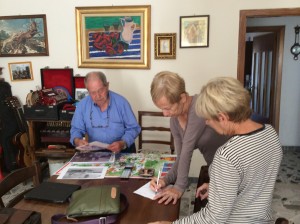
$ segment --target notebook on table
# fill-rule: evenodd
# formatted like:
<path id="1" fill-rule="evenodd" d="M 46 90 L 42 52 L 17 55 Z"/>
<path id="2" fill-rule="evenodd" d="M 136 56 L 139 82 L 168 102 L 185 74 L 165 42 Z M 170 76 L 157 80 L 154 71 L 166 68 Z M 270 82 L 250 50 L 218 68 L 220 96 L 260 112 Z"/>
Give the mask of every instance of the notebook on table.
<path id="1" fill-rule="evenodd" d="M 25 194 L 24 197 L 26 199 L 35 200 L 39 200 L 48 202 L 59 203 L 63 203 L 68 201 L 74 191 L 78 190 L 82 187 L 79 185 L 69 184 L 54 182 L 42 182 L 40 185 L 34 188 Z"/>

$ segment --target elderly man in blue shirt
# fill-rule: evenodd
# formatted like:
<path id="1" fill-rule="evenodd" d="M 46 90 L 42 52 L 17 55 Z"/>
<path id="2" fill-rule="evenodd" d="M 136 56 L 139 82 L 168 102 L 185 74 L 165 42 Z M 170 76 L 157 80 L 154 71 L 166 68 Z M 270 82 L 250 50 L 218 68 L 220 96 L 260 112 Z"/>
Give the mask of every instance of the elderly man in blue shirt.
<path id="1" fill-rule="evenodd" d="M 84 82 L 89 93 L 90 94 L 80 101 L 77 106 L 71 123 L 71 135 L 70 142 L 75 146 L 86 145 L 88 142 L 84 137 L 87 133 L 89 142 L 97 141 L 109 144 L 107 149 L 113 152 L 117 153 L 121 151 L 124 152 L 136 152 L 134 141 L 139 134 L 141 130 L 140 126 L 138 124 L 129 102 L 122 96 L 114 92 L 109 90 L 109 84 L 104 73 L 100 72 L 91 72 L 86 75 Z"/>

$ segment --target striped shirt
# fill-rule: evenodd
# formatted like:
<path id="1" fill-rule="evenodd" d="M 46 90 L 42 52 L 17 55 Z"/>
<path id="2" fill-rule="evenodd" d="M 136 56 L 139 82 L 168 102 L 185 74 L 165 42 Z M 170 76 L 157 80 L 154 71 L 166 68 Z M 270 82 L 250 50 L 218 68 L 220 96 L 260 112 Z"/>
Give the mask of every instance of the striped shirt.
<path id="1" fill-rule="evenodd" d="M 274 223 L 272 215 L 271 205 L 274 187 L 282 157 L 282 148 L 277 134 L 271 125 L 265 125 L 263 128 L 247 134 L 234 136 L 226 143 L 217 150 L 213 162 L 210 167 L 209 201 L 206 207 L 192 215 L 173 222 L 174 224 L 195 223 L 228 223 L 232 224 L 237 223 L 253 223 L 257 224 L 264 223 Z"/>

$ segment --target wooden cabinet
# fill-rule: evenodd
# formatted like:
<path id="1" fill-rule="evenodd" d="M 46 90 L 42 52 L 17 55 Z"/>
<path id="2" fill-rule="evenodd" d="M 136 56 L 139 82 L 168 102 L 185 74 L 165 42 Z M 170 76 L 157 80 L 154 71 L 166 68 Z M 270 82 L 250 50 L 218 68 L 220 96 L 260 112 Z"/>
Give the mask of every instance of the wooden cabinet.
<path id="1" fill-rule="evenodd" d="M 37 157 L 56 158 L 69 158 L 73 156 L 75 152 L 74 147 L 69 143 L 70 135 L 70 125 L 71 121 L 59 121 L 37 120 L 27 120 L 28 122 L 29 139 L 31 151 L 32 156 L 35 161 Z M 61 145 L 66 148 L 48 148 L 49 145 Z"/>

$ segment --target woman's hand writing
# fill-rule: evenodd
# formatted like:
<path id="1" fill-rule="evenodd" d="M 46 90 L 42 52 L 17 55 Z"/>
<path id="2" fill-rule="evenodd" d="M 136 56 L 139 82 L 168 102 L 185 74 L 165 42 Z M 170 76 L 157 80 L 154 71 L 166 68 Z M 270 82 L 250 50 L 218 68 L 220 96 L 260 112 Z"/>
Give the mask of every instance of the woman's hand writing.
<path id="1" fill-rule="evenodd" d="M 161 178 L 160 177 L 159 181 L 157 185 L 157 177 L 156 177 L 152 178 L 152 179 L 150 183 L 150 187 L 153 191 L 157 192 L 162 188 L 166 186 L 166 185 L 165 181 Z"/>
<path id="2" fill-rule="evenodd" d="M 173 187 L 169 187 L 165 189 L 164 189 L 157 194 L 154 198 L 154 200 L 160 199 L 158 201 L 159 204 L 164 203 L 166 205 L 173 201 L 173 204 L 176 204 L 178 199 L 182 196 L 183 192 L 178 191 L 178 190 Z"/>

